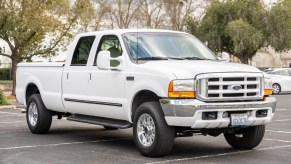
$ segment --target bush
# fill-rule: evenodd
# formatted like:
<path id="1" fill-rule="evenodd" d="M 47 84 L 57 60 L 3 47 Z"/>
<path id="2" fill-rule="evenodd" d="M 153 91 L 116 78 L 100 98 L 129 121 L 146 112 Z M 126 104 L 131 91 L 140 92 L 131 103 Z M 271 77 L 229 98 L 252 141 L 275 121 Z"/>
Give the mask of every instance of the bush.
<path id="1" fill-rule="evenodd" d="M 4 94 L 2 90 L 0 90 L 0 105 L 10 105 L 10 104 Z"/>
<path id="2" fill-rule="evenodd" d="M 11 73 L 10 68 L 0 68 L 0 80 L 11 80 L 11 78 L 10 71 Z"/>

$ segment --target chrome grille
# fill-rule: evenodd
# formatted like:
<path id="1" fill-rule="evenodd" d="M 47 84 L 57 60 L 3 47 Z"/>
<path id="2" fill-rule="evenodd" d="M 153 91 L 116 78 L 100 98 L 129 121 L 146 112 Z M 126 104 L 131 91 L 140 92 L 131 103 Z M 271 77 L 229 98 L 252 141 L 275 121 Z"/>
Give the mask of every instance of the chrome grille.
<path id="1" fill-rule="evenodd" d="M 204 100 L 209 101 L 213 101 L 236 100 L 248 100 L 263 99 L 263 73 L 211 73 L 209 74 L 205 74 L 197 75 L 196 79 L 198 83 L 197 93 L 198 98 Z"/>

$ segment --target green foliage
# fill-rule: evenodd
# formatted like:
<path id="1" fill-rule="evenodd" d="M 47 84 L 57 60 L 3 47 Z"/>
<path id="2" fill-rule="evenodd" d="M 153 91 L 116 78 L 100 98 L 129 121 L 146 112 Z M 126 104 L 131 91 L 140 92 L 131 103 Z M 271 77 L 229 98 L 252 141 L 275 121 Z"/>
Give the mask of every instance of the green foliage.
<path id="1" fill-rule="evenodd" d="M 247 63 L 250 58 L 257 52 L 257 50 L 264 46 L 272 46 L 278 51 L 286 50 L 291 48 L 291 14 L 291 0 L 280 1 L 269 9 L 265 7 L 261 0 L 225 0 L 221 1 L 213 0 L 207 9 L 205 14 L 201 21 L 197 21 L 194 19 L 189 18 L 187 22 L 187 27 L 188 31 L 195 35 L 203 41 L 208 42 L 208 46 L 215 52 L 220 52 L 224 51 L 234 55 L 241 59 L 242 63 Z"/>
<path id="2" fill-rule="evenodd" d="M 0 80 L 12 80 L 10 79 L 11 77 L 10 72 L 11 74 L 11 69 L 9 68 L 0 68 Z"/>
<path id="3" fill-rule="evenodd" d="M 0 105 L 10 105 L 10 104 L 4 94 L 2 90 L 0 90 Z"/>

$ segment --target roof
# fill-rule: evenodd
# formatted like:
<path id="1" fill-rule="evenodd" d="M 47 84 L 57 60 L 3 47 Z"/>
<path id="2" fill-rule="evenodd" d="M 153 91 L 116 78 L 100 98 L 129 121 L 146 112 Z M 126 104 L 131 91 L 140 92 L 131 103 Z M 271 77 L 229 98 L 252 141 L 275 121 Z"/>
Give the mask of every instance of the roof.
<path id="1" fill-rule="evenodd" d="M 105 30 L 89 32 L 81 33 L 77 35 L 83 35 L 81 36 L 86 35 L 84 36 L 89 35 L 105 34 L 110 33 L 117 33 L 121 34 L 128 33 L 134 33 L 139 32 L 137 33 L 144 32 L 160 32 L 177 33 L 185 33 L 185 32 L 169 30 L 155 29 L 115 29 L 111 30 Z"/>

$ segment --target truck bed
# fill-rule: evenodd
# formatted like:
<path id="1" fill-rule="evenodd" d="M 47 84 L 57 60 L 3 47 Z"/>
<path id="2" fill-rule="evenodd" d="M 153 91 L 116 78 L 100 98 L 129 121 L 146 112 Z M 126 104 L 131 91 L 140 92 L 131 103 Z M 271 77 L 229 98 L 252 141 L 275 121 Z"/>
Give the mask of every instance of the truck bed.
<path id="1" fill-rule="evenodd" d="M 33 83 L 38 87 L 41 93 L 42 99 L 45 105 L 48 109 L 52 109 L 56 111 L 64 112 L 65 110 L 62 103 L 62 77 L 64 62 L 55 63 L 51 62 L 52 63 L 19 63 L 17 66 L 17 77 L 16 75 L 17 80 L 16 89 L 17 101 L 21 103 L 26 105 L 25 98 L 25 91 L 28 86 Z"/>

